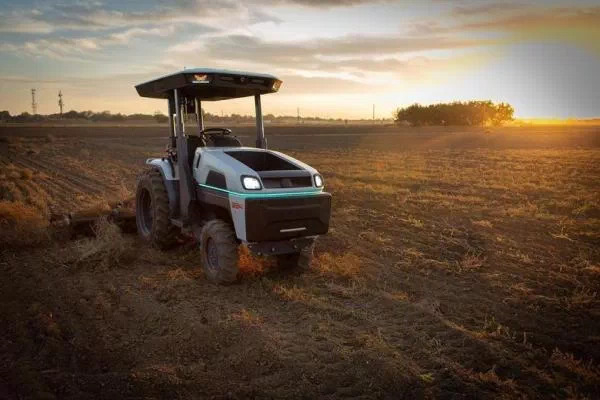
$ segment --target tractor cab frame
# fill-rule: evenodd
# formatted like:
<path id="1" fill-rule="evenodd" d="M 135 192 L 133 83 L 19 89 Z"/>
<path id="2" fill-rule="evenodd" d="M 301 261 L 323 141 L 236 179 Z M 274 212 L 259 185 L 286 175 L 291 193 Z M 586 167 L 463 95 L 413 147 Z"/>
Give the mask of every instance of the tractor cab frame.
<path id="1" fill-rule="evenodd" d="M 193 177 L 190 158 L 194 157 L 192 151 L 199 146 L 207 146 L 219 142 L 218 138 L 211 140 L 209 133 L 205 129 L 202 108 L 202 101 L 215 101 L 254 96 L 256 131 L 256 147 L 266 149 L 267 141 L 265 137 L 261 101 L 261 95 L 278 92 L 282 82 L 273 75 L 206 68 L 188 69 L 137 85 L 136 90 L 141 97 L 168 99 L 169 128 L 170 138 L 168 151 L 171 163 L 176 162 L 179 175 L 179 203 L 175 214 L 180 217 L 172 218 L 173 222 L 181 227 L 188 226 L 190 203 L 194 198 Z M 186 133 L 185 121 L 191 112 L 195 115 L 198 131 L 196 136 Z M 228 130 L 221 129 L 222 134 L 232 133 Z"/>
<path id="2" fill-rule="evenodd" d="M 154 245 L 164 248 L 174 243 L 179 232 L 192 232 L 200 243 L 202 262 L 208 277 L 217 282 L 232 282 L 237 274 L 237 246 L 243 244 L 256 254 L 276 256 L 281 264 L 309 267 L 316 237 L 328 231 L 332 195 L 323 191 L 323 178 L 314 168 L 285 154 L 267 149 L 262 113 L 261 95 L 278 92 L 282 82 L 272 75 L 204 68 L 188 69 L 137 85 L 136 90 L 140 96 L 168 100 L 169 140 L 166 157 L 147 159 L 149 169 L 139 176 L 136 194 L 136 224 L 141 237 Z M 202 102 L 232 99 L 254 96 L 256 131 L 255 147 L 243 147 L 240 141 L 227 128 L 205 128 L 202 113 Z M 197 123 L 197 133 L 186 132 L 185 121 L 189 114 L 193 114 Z"/>

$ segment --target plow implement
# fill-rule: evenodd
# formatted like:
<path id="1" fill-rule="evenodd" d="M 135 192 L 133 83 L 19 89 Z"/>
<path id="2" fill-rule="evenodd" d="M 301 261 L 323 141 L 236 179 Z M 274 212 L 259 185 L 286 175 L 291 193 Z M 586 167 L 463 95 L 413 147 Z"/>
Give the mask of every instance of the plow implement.
<path id="1" fill-rule="evenodd" d="M 50 222 L 52 226 L 72 238 L 80 236 L 95 236 L 94 227 L 97 221 L 104 219 L 116 225 L 125 233 L 136 233 L 135 207 L 134 209 L 135 199 L 131 198 L 123 201 L 109 203 L 107 207 L 96 207 L 63 214 L 57 213 L 51 215 Z"/>

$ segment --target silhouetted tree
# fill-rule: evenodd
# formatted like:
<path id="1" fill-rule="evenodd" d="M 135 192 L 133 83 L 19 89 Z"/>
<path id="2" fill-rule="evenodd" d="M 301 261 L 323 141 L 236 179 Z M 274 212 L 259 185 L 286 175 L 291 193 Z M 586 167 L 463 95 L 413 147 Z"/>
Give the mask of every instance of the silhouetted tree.
<path id="1" fill-rule="evenodd" d="M 168 121 L 168 117 L 161 112 L 159 111 L 155 111 L 153 116 L 155 121 L 158 123 L 163 123 Z"/>
<path id="2" fill-rule="evenodd" d="M 480 101 L 458 102 L 434 104 L 426 106 L 418 104 L 414 104 L 404 108 L 397 109 L 394 114 L 396 122 L 407 121 L 411 126 L 434 125 L 480 126 L 488 124 L 499 125 L 513 119 L 514 108 L 508 104 L 502 103 L 496 105 L 492 102 L 488 100 L 486 101 Z"/>
<path id="3" fill-rule="evenodd" d="M 504 122 L 513 120 L 514 108 L 510 104 L 506 103 L 501 103 L 496 106 L 496 112 L 492 118 L 492 123 L 495 125 L 500 125 Z"/>

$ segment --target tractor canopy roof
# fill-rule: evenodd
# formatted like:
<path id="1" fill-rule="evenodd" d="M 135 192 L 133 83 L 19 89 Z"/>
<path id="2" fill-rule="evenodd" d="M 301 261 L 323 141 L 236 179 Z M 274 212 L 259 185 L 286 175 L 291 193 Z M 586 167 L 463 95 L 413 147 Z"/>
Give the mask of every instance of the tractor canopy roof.
<path id="1" fill-rule="evenodd" d="M 141 97 L 160 98 L 170 98 L 173 89 L 178 89 L 182 97 L 197 97 L 201 100 L 214 101 L 272 93 L 278 91 L 282 82 L 273 75 L 229 70 L 205 68 L 191 68 L 161 77 L 135 86 L 138 93 Z"/>

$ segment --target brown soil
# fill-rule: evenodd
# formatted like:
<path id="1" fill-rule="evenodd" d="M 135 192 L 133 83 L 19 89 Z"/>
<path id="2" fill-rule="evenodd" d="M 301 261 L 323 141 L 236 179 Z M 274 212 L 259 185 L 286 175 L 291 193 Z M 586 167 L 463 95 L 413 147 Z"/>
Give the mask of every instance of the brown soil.
<path id="1" fill-rule="evenodd" d="M 97 238 L 55 239 L 26 248 L 0 243 L 0 398 L 538 398 L 597 398 L 600 388 L 600 129 L 594 127 L 501 129 L 460 131 L 449 128 L 407 129 L 366 127 L 286 127 L 269 137 L 271 147 L 284 150 L 321 170 L 334 200 L 330 233 L 319 240 L 312 271 L 304 274 L 282 270 L 243 254 L 244 264 L 238 284 L 216 287 L 204 278 L 193 242 L 186 242 L 164 253 L 147 247 L 134 235 L 124 234 L 104 222 L 96 228 Z M 161 154 L 165 141 L 154 128 L 29 128 L 0 127 L 0 163 L 4 174 L 0 184 L 0 200 L 28 205 L 48 216 L 55 208 L 70 211 L 113 200 L 130 192 L 145 158 Z"/>

